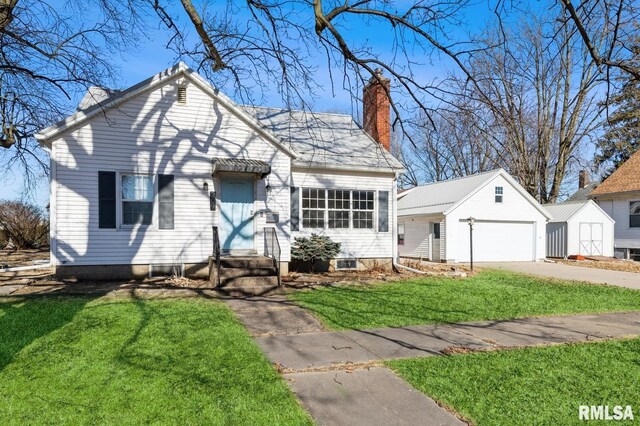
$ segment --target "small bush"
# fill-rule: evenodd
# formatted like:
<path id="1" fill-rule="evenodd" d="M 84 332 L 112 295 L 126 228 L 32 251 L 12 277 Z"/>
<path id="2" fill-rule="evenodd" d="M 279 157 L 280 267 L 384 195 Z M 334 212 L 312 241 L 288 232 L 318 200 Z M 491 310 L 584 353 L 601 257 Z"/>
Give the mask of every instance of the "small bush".
<path id="1" fill-rule="evenodd" d="M 17 201 L 4 201 L 0 203 L 0 225 L 3 229 L 5 238 L 14 249 L 27 249 L 40 247 L 46 245 L 48 241 L 49 228 L 48 221 L 42 209 L 35 205 Z"/>
<path id="2" fill-rule="evenodd" d="M 296 237 L 292 246 L 292 259 L 295 260 L 307 262 L 311 262 L 312 272 L 316 272 L 316 263 L 319 261 L 326 261 L 337 256 L 340 252 L 341 243 L 334 242 L 327 236 L 321 236 L 313 233 L 310 237 Z"/>

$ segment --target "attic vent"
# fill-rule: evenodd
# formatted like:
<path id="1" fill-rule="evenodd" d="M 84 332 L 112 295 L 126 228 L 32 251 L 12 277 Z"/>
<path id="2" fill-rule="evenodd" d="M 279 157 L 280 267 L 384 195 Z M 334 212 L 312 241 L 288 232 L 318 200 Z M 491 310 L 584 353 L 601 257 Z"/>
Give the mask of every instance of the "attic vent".
<path id="1" fill-rule="evenodd" d="M 185 104 L 187 100 L 187 94 L 186 87 L 184 86 L 179 86 L 178 89 L 177 99 L 178 103 Z"/>

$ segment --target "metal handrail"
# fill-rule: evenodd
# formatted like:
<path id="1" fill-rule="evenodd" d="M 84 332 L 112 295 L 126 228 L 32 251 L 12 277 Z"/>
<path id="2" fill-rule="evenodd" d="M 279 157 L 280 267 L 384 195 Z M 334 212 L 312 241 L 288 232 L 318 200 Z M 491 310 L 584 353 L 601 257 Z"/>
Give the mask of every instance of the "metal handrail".
<path id="1" fill-rule="evenodd" d="M 278 280 L 278 286 L 282 285 L 281 284 L 281 273 L 280 269 L 281 249 L 279 241 L 275 227 L 264 227 L 264 255 L 273 259 L 274 265 L 276 269 Z"/>
<path id="2" fill-rule="evenodd" d="M 215 258 L 217 275 L 216 283 L 216 287 L 220 287 L 220 278 L 221 260 L 220 262 L 221 252 L 220 243 L 218 230 L 218 226 L 212 226 L 213 238 L 213 254 Z"/>

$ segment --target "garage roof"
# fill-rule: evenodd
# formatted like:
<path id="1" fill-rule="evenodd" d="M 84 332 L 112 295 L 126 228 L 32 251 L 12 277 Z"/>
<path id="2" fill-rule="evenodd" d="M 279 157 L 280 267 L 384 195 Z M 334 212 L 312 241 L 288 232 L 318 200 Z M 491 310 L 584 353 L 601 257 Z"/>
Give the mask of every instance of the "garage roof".
<path id="1" fill-rule="evenodd" d="M 413 188 L 401 197 L 398 198 L 398 216 L 417 215 L 425 215 L 446 214 L 462 203 L 498 175 L 502 175 L 506 180 L 544 215 L 550 217 L 549 213 L 514 180 L 505 170 L 500 168 L 490 171 L 445 181 L 435 182 Z"/>

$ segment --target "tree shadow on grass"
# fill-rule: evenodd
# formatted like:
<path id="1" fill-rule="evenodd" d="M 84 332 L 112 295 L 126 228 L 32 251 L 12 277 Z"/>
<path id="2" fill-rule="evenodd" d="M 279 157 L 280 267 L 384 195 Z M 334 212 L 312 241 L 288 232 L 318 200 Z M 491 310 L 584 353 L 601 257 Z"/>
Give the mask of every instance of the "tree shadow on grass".
<path id="1" fill-rule="evenodd" d="M 39 338 L 46 336 L 70 323 L 74 318 L 88 303 L 102 294 L 95 294 L 91 296 L 73 297 L 49 296 L 33 296 L 0 298 L 0 372 L 12 362 L 21 351 Z"/>

